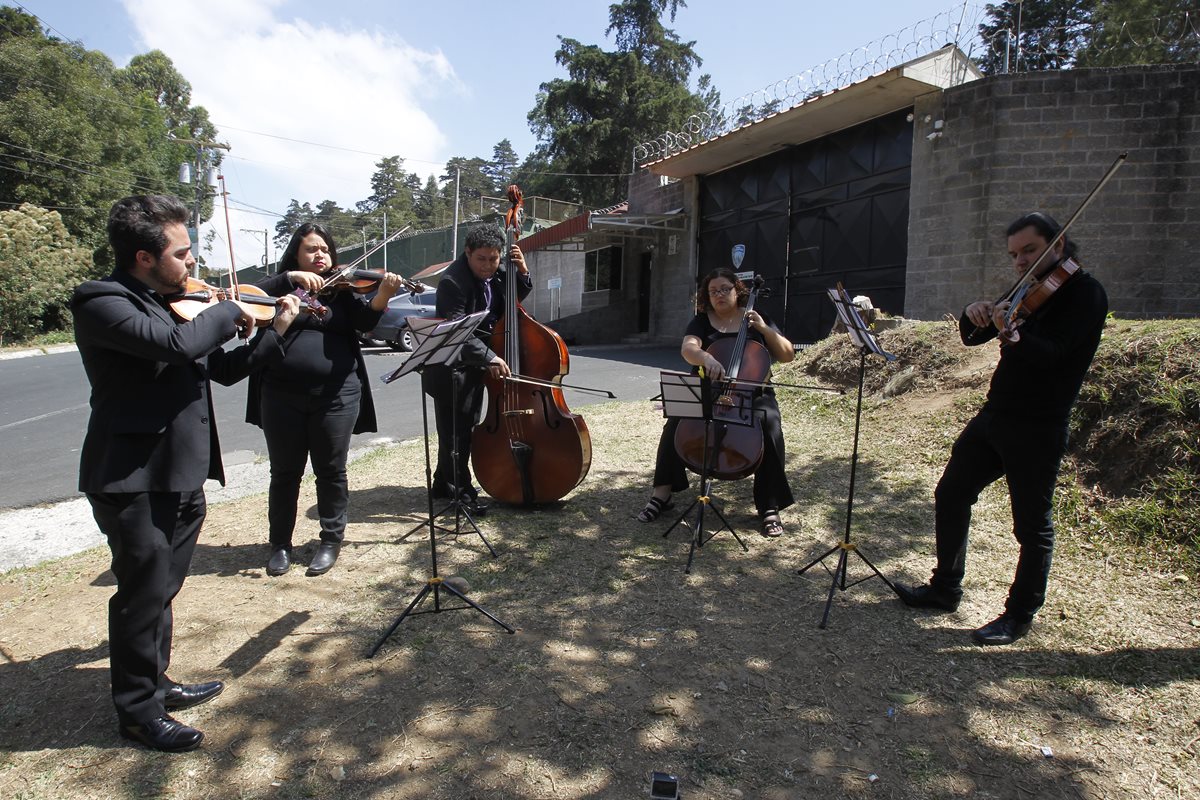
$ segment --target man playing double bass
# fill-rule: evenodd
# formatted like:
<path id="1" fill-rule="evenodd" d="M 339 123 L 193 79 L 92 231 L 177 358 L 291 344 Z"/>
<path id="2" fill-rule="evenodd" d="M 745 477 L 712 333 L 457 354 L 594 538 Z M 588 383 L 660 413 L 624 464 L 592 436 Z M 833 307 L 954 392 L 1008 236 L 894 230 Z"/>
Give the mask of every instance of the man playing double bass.
<path id="1" fill-rule="evenodd" d="M 1108 308 L 1106 292 L 1097 280 L 1079 268 L 1029 316 L 1006 323 L 1009 302 L 976 301 L 967 306 L 960 319 L 960 333 L 965 345 L 977 345 L 1000 337 L 1000 357 L 983 407 L 960 433 L 935 492 L 935 530 L 937 565 L 929 584 L 907 587 L 897 584 L 898 596 L 910 606 L 954 612 L 961 601 L 971 509 L 984 488 L 1003 476 L 1008 483 L 1013 521 L 1013 533 L 1021 548 L 1004 613 L 971 634 L 982 645 L 1006 645 L 1024 636 L 1044 602 L 1054 543 L 1053 495 L 1060 463 L 1068 441 L 1068 417 L 1099 343 Z M 1059 225 L 1046 214 L 1035 212 L 1016 219 L 1007 230 L 1008 253 L 1018 277 L 1026 273 L 1060 231 Z M 1064 236 L 1042 263 L 1053 267 L 1074 256 L 1076 245 Z"/>
<path id="2" fill-rule="evenodd" d="M 456 491 L 470 510 L 478 514 L 486 511 L 486 506 L 478 502 L 478 490 L 473 486 L 469 466 L 473 428 L 478 421 L 483 402 L 485 369 L 496 379 L 511 376 L 509 365 L 488 347 L 487 342 L 506 306 L 504 273 L 500 268 L 505 241 L 505 234 L 494 223 L 474 227 L 467 234 L 464 251 L 446 270 L 437 286 L 435 316 L 447 320 L 457 319 L 485 310 L 489 312 L 463 348 L 459 369 L 437 364 L 426 367 L 422 374 L 422 388 L 433 400 L 439 446 L 437 463 L 432 482 L 433 497 L 450 498 Z M 524 299 L 532 289 L 532 280 L 519 247 L 515 244 L 510 247 L 511 266 L 518 271 L 518 300 Z"/>

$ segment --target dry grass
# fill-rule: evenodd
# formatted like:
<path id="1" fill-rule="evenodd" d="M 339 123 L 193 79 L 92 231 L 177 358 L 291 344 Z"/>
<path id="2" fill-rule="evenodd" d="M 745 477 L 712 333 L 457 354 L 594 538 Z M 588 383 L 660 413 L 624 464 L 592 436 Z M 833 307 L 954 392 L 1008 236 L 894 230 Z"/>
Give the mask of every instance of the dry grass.
<path id="1" fill-rule="evenodd" d="M 176 678 L 226 678 L 230 688 L 217 702 L 179 715 L 210 737 L 196 754 L 167 756 L 124 747 L 115 734 L 107 683 L 105 605 L 112 585 L 103 549 L 0 577 L 0 672 L 6 692 L 0 711 L 0 797 L 620 798 L 644 796 L 651 769 L 676 772 L 686 798 L 1126 798 L 1199 796 L 1200 596 L 1187 576 L 1142 560 L 1136 550 L 1098 546 L 1064 526 L 1047 604 L 1032 635 L 1011 647 L 986 650 L 970 645 L 966 632 L 999 613 L 1015 561 L 1003 489 L 987 491 L 976 513 L 966 601 L 955 614 L 936 616 L 904 608 L 876 578 L 835 594 L 829 628 L 817 629 L 830 581 L 819 568 L 798 577 L 795 571 L 842 537 L 855 398 L 797 392 L 783 402 L 790 472 L 799 503 L 782 514 L 789 534 L 771 541 L 755 534 L 748 482 L 720 485 L 716 492 L 749 551 L 723 532 L 698 552 L 691 576 L 683 574 L 688 538 L 631 519 L 644 502 L 660 419 L 646 404 L 614 404 L 586 410 L 596 455 L 589 478 L 559 507 L 533 511 L 497 509 L 480 523 L 499 555 L 493 559 L 475 534 L 439 538 L 439 571 L 466 577 L 474 599 L 518 630 L 512 637 L 473 610 L 411 616 L 370 660 L 364 654 L 425 584 L 430 564 L 427 531 L 401 537 L 421 519 L 424 457 L 415 442 L 390 448 L 353 465 L 350 540 L 335 571 L 320 579 L 264 577 L 265 498 L 251 498 L 213 508 L 187 584 L 177 603 Z M 920 376 L 915 391 L 887 401 L 873 393 L 865 403 L 852 531 L 864 553 L 892 579 L 921 580 L 931 565 L 931 492 L 951 442 L 981 394 L 987 363 L 950 357 L 945 367 Z M 869 387 L 882 386 L 882 362 L 871 361 Z M 310 515 L 314 499 L 307 485 L 301 502 Z M 854 560 L 851 579 L 869 574 Z"/>

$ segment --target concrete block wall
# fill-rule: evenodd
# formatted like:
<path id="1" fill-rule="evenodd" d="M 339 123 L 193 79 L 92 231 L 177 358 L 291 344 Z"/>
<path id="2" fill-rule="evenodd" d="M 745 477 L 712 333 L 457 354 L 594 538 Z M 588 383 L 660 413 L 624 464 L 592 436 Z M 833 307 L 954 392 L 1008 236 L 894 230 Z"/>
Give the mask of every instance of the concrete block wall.
<path id="1" fill-rule="evenodd" d="M 694 316 L 696 216 L 694 206 L 697 182 L 695 177 L 666 181 L 644 169 L 632 175 L 629 185 L 629 210 L 631 214 L 661 214 L 683 208 L 689 225 L 688 230 L 672 232 L 677 238 L 676 252 L 670 253 L 669 234 L 662 233 L 655 239 L 652 272 L 650 324 L 648 333 L 652 340 L 664 343 L 679 343 L 687 325 Z M 626 266 L 628 279 L 626 297 L 636 301 L 637 283 L 636 260 L 628 257 Z"/>
<path id="2" fill-rule="evenodd" d="M 1200 89 L 1200 66 L 1183 65 L 1046 72 L 992 77 L 919 98 L 914 108 L 914 145 L 905 308 L 907 316 L 929 320 L 957 313 L 971 300 L 1000 295 L 1014 280 L 1006 253 L 1004 231 L 1010 221 L 1029 210 L 1043 210 L 1064 223 L 1122 150 L 1130 153 L 1126 163 L 1069 232 L 1080 245 L 1080 262 L 1106 285 L 1113 313 L 1128 318 L 1200 317 Z M 940 136 L 929 138 L 935 120 L 943 120 Z"/>

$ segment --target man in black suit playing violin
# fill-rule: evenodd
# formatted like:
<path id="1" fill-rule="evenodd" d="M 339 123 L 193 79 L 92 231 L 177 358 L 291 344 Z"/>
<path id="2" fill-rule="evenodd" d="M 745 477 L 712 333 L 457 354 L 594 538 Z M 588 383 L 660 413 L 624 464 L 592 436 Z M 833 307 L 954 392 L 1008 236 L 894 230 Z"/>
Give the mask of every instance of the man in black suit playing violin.
<path id="1" fill-rule="evenodd" d="M 1069 414 L 1100 341 L 1108 307 L 1106 292 L 1097 280 L 1079 268 L 1032 313 L 1011 315 L 1009 302 L 976 301 L 967 306 L 960 319 L 960 335 L 966 345 L 978 345 L 999 337 L 1000 356 L 984 406 L 959 435 L 935 492 L 935 529 L 937 564 L 929 584 L 907 587 L 897 584 L 898 596 L 910 606 L 955 611 L 961 601 L 971 510 L 981 491 L 1003 475 L 1008 483 L 1013 520 L 1013 533 L 1021 549 L 1003 615 L 972 632 L 975 641 L 984 645 L 1006 645 L 1028 634 L 1035 614 L 1044 603 L 1054 544 L 1053 495 L 1060 463 L 1067 444 Z M 1008 252 L 1018 277 L 1024 276 L 1059 232 L 1060 226 L 1047 215 L 1036 212 L 1019 217 L 1007 229 Z M 1037 269 L 1069 265 L 1077 246 L 1064 235 Z"/>
<path id="2" fill-rule="evenodd" d="M 298 299 L 282 298 L 269 332 L 252 345 L 225 351 L 220 346 L 238 334 L 247 337 L 255 322 L 245 309 L 231 301 L 215 302 L 188 322 L 179 322 L 169 309 L 169 297 L 183 293 L 193 262 L 186 224 L 190 212 L 176 197 L 133 196 L 117 202 L 110 211 L 107 230 L 117 266 L 109 277 L 79 285 L 71 301 L 76 341 L 91 388 L 91 414 L 81 454 L 79 489 L 86 493 L 98 526 L 107 538 L 118 588 L 109 603 L 109 638 L 112 693 L 122 736 L 157 750 L 176 752 L 197 748 L 204 734 L 172 718 L 168 713 L 208 701 L 224 690 L 221 682 L 182 685 L 167 678 L 172 636 L 172 601 L 183 585 L 206 509 L 203 485 L 207 477 L 224 481 L 215 417 L 209 390 L 209 378 L 228 385 L 283 355 L 281 335 L 297 315 Z"/>
<path id="3" fill-rule="evenodd" d="M 447 320 L 457 319 L 486 309 L 489 313 L 462 349 L 460 369 L 439 365 L 426 367 L 422 374 L 423 389 L 433 400 L 439 444 L 437 465 L 432 484 L 434 497 L 449 497 L 456 491 L 472 511 L 481 512 L 487 509 L 478 502 L 478 491 L 472 486 L 469 464 L 473 428 L 479 419 L 484 393 L 483 377 L 485 367 L 497 380 L 512 374 L 503 358 L 488 347 L 487 342 L 506 306 L 504 273 L 500 269 L 505 239 L 503 232 L 494 223 L 475 227 L 467 233 L 464 251 L 446 270 L 437 286 L 435 316 Z M 532 280 L 519 247 L 515 244 L 510 247 L 510 267 L 517 270 L 518 300 L 525 298 L 532 289 Z M 457 407 L 453 402 L 457 389 Z"/>

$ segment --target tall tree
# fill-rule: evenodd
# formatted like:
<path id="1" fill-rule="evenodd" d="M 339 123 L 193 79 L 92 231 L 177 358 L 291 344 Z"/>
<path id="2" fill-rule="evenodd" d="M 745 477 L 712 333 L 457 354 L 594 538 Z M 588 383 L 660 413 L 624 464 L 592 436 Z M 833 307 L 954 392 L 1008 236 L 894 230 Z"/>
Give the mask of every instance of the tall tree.
<path id="1" fill-rule="evenodd" d="M 484 172 L 491 182 L 491 194 L 503 195 L 508 185 L 512 183 L 519 160 L 516 153 L 513 149 L 510 140 L 505 138 L 494 146 L 491 160 L 484 168 Z"/>
<path id="2" fill-rule="evenodd" d="M 1088 44 L 1078 56 L 1077 66 L 1110 67 L 1127 65 L 1173 63 L 1194 63 L 1200 60 L 1200 2 L 1196 0 L 1098 0 L 1094 13 L 1095 28 Z"/>
<path id="3" fill-rule="evenodd" d="M 379 160 L 371 180 L 372 194 L 368 199 L 357 204 L 360 215 L 360 226 L 366 229 L 370 238 L 382 238 L 385 214 L 389 233 L 411 223 L 414 219 L 413 204 L 412 176 L 403 167 L 403 159 L 396 155 Z"/>
<path id="4" fill-rule="evenodd" d="M 177 94 L 151 92 L 149 80 L 142 87 L 134 84 L 136 71 L 118 70 L 104 54 L 46 36 L 32 17 L 12 8 L 0 9 L 0 173 L 0 204 L 7 208 L 26 202 L 59 210 L 66 228 L 80 241 L 106 256 L 104 227 L 109 207 L 118 198 L 135 193 L 180 191 L 176 173 L 182 148 L 167 137 L 172 132 L 168 101 L 178 113 L 193 112 Z M 165 56 L 152 54 L 141 65 L 147 75 L 152 65 L 162 78 L 174 71 Z"/>
<path id="5" fill-rule="evenodd" d="M 977 62 L 985 74 L 1000 74 L 1007 68 L 1011 72 L 1066 69 L 1074 65 L 1076 55 L 1085 47 L 1092 29 L 1093 13 L 1097 0 L 1008 0 L 998 4 L 988 4 L 985 9 L 989 21 L 979 26 L 980 37 L 989 45 Z"/>
<path id="6" fill-rule="evenodd" d="M 447 161 L 445 173 L 440 178 L 443 185 L 443 197 L 449 208 L 453 210 L 456 188 L 456 179 L 461 218 L 470 218 L 478 213 L 481 196 L 494 194 L 492 182 L 486 173 L 488 162 L 480 157 L 470 158 L 456 155 Z"/>
<path id="7" fill-rule="evenodd" d="M 703 64 L 691 41 L 684 42 L 660 21 L 665 12 L 673 22 L 678 7 L 686 7 L 684 0 L 625 0 L 610 6 L 610 23 L 605 35 L 613 35 L 617 49 L 611 52 L 562 36 L 555 57 L 570 77 L 541 84 L 534 109 L 527 116 L 539 143 L 535 155 L 526 161 L 526 168 L 541 162 L 558 174 L 535 184 L 550 187 L 556 194 L 594 206 L 608 205 L 624 196 L 635 144 L 682 125 L 690 115 L 719 106 L 719 98 L 706 74 L 699 77 L 695 92 L 687 87 L 693 70 Z"/>
<path id="8" fill-rule="evenodd" d="M 427 179 L 423 189 L 414 199 L 415 228 L 422 229 L 441 227 L 451 223 L 446 213 L 447 205 L 435 176 L 431 174 Z"/>
<path id="9" fill-rule="evenodd" d="M 302 204 L 295 199 L 291 199 L 283 217 L 275 225 L 276 234 L 273 241 L 281 251 L 286 247 L 294 231 L 303 223 L 313 221 L 316 215 L 314 210 L 308 202 Z"/>

